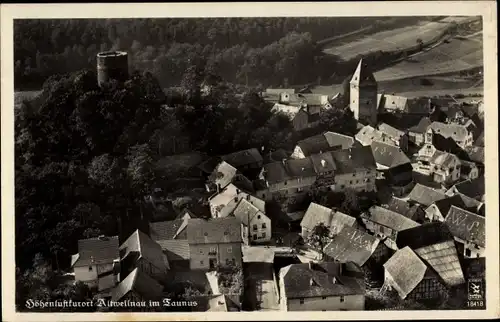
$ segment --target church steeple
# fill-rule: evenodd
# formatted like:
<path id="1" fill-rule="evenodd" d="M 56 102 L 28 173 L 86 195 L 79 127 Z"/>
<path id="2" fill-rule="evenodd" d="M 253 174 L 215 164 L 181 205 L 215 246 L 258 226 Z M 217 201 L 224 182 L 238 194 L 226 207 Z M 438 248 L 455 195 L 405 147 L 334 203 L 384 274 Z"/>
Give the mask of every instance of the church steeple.
<path id="1" fill-rule="evenodd" d="M 356 69 L 350 81 L 350 90 L 349 105 L 354 114 L 354 117 L 363 124 L 375 127 L 377 124 L 377 97 L 378 87 L 374 76 L 370 68 L 362 58 L 358 64 Z"/>

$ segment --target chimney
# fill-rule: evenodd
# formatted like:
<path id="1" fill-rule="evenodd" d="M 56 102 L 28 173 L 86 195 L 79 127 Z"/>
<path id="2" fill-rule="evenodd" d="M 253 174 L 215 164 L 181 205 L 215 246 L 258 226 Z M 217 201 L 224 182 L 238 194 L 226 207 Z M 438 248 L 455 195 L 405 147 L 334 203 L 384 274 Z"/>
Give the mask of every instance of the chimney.
<path id="1" fill-rule="evenodd" d="M 219 193 L 221 189 L 221 184 L 217 184 L 217 193 Z"/>
<path id="2" fill-rule="evenodd" d="M 250 194 L 247 194 L 246 198 L 249 202 L 250 200 Z"/>
<path id="3" fill-rule="evenodd" d="M 240 194 L 241 190 L 240 192 L 240 189 L 236 189 L 236 193 L 239 194 Z"/>
<path id="4" fill-rule="evenodd" d="M 326 166 L 326 161 L 325 160 L 321 160 L 321 164 L 323 168 L 324 167 Z"/>
<path id="5" fill-rule="evenodd" d="M 238 196 L 235 196 L 234 199 L 235 202 L 239 201 L 238 200 Z"/>
<path id="6" fill-rule="evenodd" d="M 310 286 L 314 286 L 315 284 L 314 280 L 311 278 L 310 279 Z"/>
<path id="7" fill-rule="evenodd" d="M 337 280 L 336 277 L 335 278 L 334 276 L 332 280 L 333 284 L 337 284 Z"/>
<path id="8" fill-rule="evenodd" d="M 305 168 L 303 167 L 300 169 L 303 171 L 305 171 Z"/>

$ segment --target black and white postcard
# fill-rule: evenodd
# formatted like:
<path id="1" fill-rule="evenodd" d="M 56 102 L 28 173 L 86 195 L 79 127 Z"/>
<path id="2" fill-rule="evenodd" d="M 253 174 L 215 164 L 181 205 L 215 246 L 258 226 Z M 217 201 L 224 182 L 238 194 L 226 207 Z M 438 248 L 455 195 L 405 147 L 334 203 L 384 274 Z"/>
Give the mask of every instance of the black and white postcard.
<path id="1" fill-rule="evenodd" d="M 427 1 L 385 2 L 316 3 L 76 4 L 5 5 L 1 6 L 2 162 L 2 308 L 6 321 L 172 320 L 325 319 L 491 318 L 499 315 L 498 129 L 496 3 L 492 1 Z"/>

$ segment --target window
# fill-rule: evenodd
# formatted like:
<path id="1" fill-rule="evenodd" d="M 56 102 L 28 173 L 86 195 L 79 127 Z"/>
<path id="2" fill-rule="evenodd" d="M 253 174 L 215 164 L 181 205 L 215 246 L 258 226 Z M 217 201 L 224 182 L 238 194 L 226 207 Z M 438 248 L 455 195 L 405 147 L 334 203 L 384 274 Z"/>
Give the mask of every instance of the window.
<path id="1" fill-rule="evenodd" d="M 469 249 L 465 249 L 465 256 L 470 257 L 471 257 L 471 250 Z"/>
<path id="2" fill-rule="evenodd" d="M 201 262 L 200 260 L 200 265 L 203 265 L 204 263 L 203 259 Z"/>
<path id="3" fill-rule="evenodd" d="M 258 239 L 257 234 L 253 234 L 253 238 L 254 240 Z"/>
<path id="4" fill-rule="evenodd" d="M 266 228 L 266 224 L 264 223 L 262 223 L 262 228 L 265 229 Z"/>
<path id="5" fill-rule="evenodd" d="M 285 180 L 284 185 L 287 185 L 287 181 L 286 182 Z"/>
<path id="6" fill-rule="evenodd" d="M 261 235 L 262 238 L 266 238 L 266 234 L 264 231 Z"/>
<path id="7" fill-rule="evenodd" d="M 348 182 L 351 184 L 352 186 L 353 181 L 352 180 Z"/>
<path id="8" fill-rule="evenodd" d="M 91 266 L 89 266 L 89 271 L 92 271 L 93 269 L 93 267 Z"/>
<path id="9" fill-rule="evenodd" d="M 261 215 L 259 215 L 258 214 L 257 219 L 261 219 Z"/>
<path id="10" fill-rule="evenodd" d="M 341 189 L 345 188 L 345 185 L 342 184 L 340 187 L 341 187 Z"/>
<path id="11" fill-rule="evenodd" d="M 208 233 L 206 232 L 205 231 L 204 236 L 208 236 Z"/>
<path id="12" fill-rule="evenodd" d="M 299 304 L 304 304 L 304 298 L 300 298 L 299 302 L 301 303 Z"/>
<path id="13" fill-rule="evenodd" d="M 216 253 L 216 247 L 210 247 L 210 253 Z"/>
<path id="14" fill-rule="evenodd" d="M 233 266 L 237 265 L 236 264 L 236 262 L 235 258 L 231 258 L 233 259 L 231 261 Z"/>
<path id="15" fill-rule="evenodd" d="M 203 249 L 199 249 L 200 254 L 203 254 Z"/>
<path id="16" fill-rule="evenodd" d="M 227 249 L 227 253 L 232 253 L 232 247 L 228 247 Z"/>
<path id="17" fill-rule="evenodd" d="M 356 174 L 354 173 L 352 175 L 354 178 Z"/>
<path id="18" fill-rule="evenodd" d="M 253 231 L 257 231 L 258 229 L 258 228 L 257 224 L 254 224 L 253 227 Z"/>
<path id="19" fill-rule="evenodd" d="M 341 303 L 345 301 L 344 296 L 340 296 L 340 301 Z"/>
<path id="20" fill-rule="evenodd" d="M 325 300 L 326 298 L 326 296 L 323 296 L 322 299 Z"/>

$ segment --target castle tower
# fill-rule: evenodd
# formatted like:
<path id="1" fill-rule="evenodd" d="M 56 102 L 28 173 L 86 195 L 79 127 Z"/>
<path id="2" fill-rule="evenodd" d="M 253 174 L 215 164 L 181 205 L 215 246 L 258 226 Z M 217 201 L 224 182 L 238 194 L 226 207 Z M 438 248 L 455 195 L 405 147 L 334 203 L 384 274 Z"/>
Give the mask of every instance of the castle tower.
<path id="1" fill-rule="evenodd" d="M 113 52 L 102 52 L 97 54 L 97 70 L 98 82 L 99 86 L 113 79 L 120 81 L 125 81 L 128 77 L 128 54 L 125 52 L 111 51 Z"/>
<path id="2" fill-rule="evenodd" d="M 377 125 L 377 94 L 378 88 L 377 83 L 373 74 L 365 62 L 361 59 L 350 81 L 350 104 L 349 104 L 351 111 L 353 111 L 355 119 L 365 125 L 370 125 L 374 127 Z"/>

